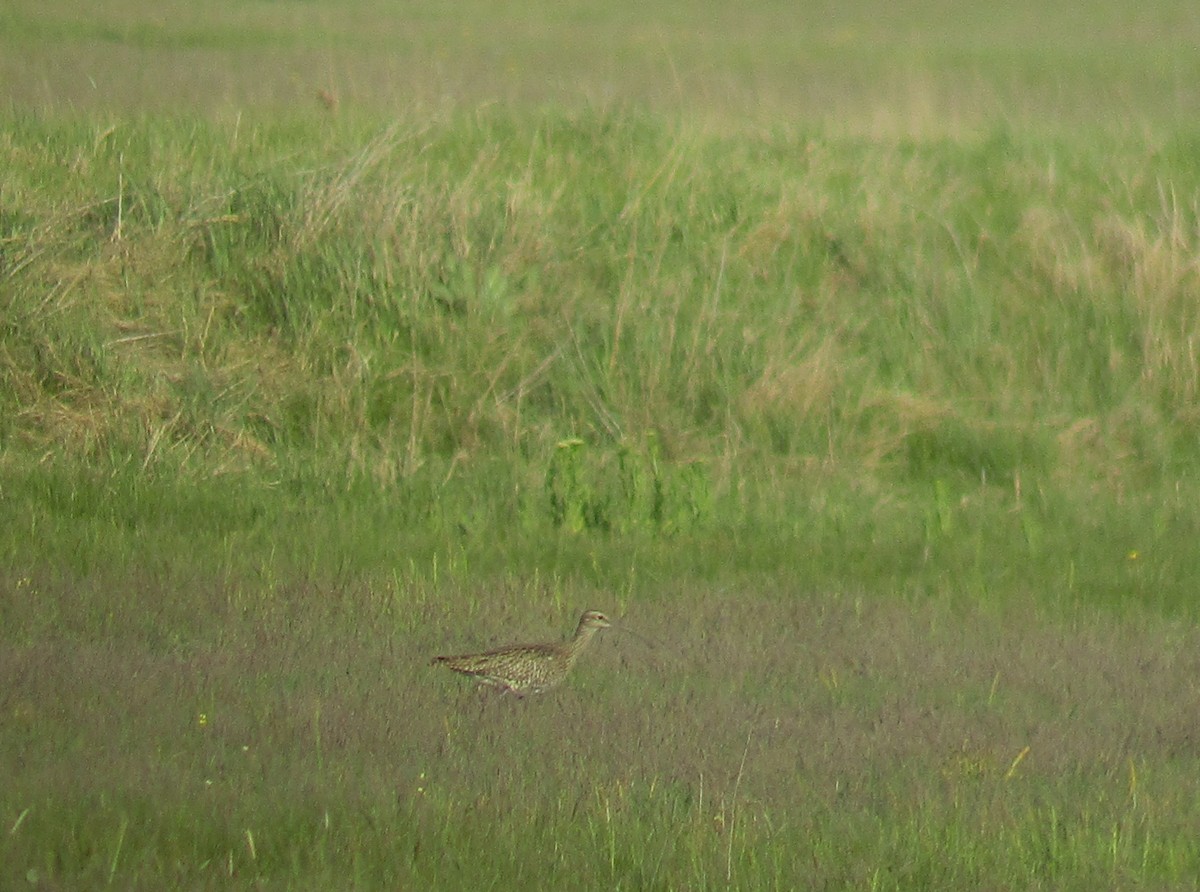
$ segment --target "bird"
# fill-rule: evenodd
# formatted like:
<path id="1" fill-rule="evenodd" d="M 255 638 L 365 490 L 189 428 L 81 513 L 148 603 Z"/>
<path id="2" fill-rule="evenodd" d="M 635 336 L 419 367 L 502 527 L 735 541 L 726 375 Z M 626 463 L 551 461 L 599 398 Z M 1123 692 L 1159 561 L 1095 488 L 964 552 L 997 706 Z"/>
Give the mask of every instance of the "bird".
<path id="1" fill-rule="evenodd" d="M 476 678 L 482 684 L 497 688 L 503 693 L 512 693 L 520 698 L 527 694 L 543 693 L 562 683 L 596 632 L 612 626 L 611 620 L 599 611 L 587 610 L 581 616 L 574 635 L 563 642 L 512 645 L 474 654 L 436 656 L 433 665 L 443 665 L 455 672 Z"/>

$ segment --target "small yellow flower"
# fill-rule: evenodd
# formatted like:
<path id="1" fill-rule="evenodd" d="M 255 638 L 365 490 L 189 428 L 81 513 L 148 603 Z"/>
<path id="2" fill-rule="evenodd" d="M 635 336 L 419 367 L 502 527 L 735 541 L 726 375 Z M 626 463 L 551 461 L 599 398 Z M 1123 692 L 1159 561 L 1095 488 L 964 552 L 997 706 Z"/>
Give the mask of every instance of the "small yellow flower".
<path id="1" fill-rule="evenodd" d="M 199 727 L 206 727 L 208 723 L 208 719 L 207 714 L 202 712 L 198 714 L 197 723 Z"/>
<path id="2" fill-rule="evenodd" d="M 1130 550 L 1127 555 L 1127 559 L 1131 561 L 1137 560 L 1140 556 L 1138 550 Z"/>

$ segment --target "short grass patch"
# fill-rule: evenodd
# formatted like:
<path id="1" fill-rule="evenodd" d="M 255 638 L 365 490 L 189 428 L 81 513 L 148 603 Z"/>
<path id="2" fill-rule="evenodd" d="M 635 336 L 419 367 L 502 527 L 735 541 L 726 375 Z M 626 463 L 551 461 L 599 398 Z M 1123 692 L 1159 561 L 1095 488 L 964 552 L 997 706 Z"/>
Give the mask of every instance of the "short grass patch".
<path id="1" fill-rule="evenodd" d="M 182 593 L 207 619 L 170 642 L 126 622 L 106 635 L 81 637 L 64 630 L 4 649 L 4 882 L 264 885 L 285 887 L 423 885 L 452 888 L 485 884 L 662 887 L 1010 887 L 1186 887 L 1200 865 L 1195 835 L 1197 632 L 1175 621 L 1020 608 L 958 607 L 936 600 L 901 602 L 853 592 L 803 591 L 785 582 L 769 593 L 740 593 L 698 583 L 630 604 L 621 622 L 653 644 L 613 631 L 600 638 L 565 689 L 527 701 L 480 693 L 462 679 L 428 665 L 429 655 L 447 647 L 558 634 L 572 617 L 557 610 L 463 609 L 474 595 L 412 578 L 395 591 L 353 587 L 332 591 L 285 584 L 250 603 L 201 586 Z M 162 593 L 146 584 L 129 593 L 133 608 L 154 611 Z M 70 598 L 71 591 L 26 591 L 24 598 Z M 603 594 L 572 592 L 599 607 Z M 418 623 L 404 614 L 423 601 Z"/>

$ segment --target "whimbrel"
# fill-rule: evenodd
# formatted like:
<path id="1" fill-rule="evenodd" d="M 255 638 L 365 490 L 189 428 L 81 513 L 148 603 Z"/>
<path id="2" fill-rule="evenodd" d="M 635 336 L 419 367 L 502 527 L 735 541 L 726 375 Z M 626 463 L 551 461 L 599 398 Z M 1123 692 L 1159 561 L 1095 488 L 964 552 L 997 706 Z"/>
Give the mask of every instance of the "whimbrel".
<path id="1" fill-rule="evenodd" d="M 600 612 L 590 610 L 583 613 L 573 637 L 563 642 L 513 645 L 474 654 L 439 656 L 433 660 L 433 664 L 442 664 L 456 672 L 477 678 L 482 683 L 499 688 L 503 692 L 512 692 L 519 697 L 533 693 L 541 693 L 562 683 L 596 631 L 611 626 L 611 622 Z"/>

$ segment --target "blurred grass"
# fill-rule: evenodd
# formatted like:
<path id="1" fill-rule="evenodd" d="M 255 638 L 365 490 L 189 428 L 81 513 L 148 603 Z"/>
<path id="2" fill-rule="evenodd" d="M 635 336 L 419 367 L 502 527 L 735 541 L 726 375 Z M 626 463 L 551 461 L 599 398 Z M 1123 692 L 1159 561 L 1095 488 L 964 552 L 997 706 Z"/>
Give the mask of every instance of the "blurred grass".
<path id="1" fill-rule="evenodd" d="M 98 6 L 13 0 L 0 13 L 0 76 L 15 103 L 75 112 L 185 109 L 222 116 L 314 112 L 332 98 L 343 111 L 390 115 L 408 109 L 474 108 L 481 103 L 622 106 L 634 103 L 668 115 L 681 114 L 723 128 L 744 123 L 803 122 L 829 132 L 924 138 L 987 132 L 999 119 L 1027 129 L 1069 133 L 1081 126 L 1139 133 L 1190 127 L 1198 97 L 1200 16 L 1187 0 L 1158 0 L 1133 7 L 1115 0 L 1080 5 L 1059 0 L 986 6 L 929 0 L 897 7 L 872 0 L 794 4 L 655 3 L 525 0 L 500 6 L 475 0 L 415 4 L 360 0 L 325 3 L 215 3 L 200 8 L 174 0 L 150 5 L 132 0 Z"/>
<path id="2" fill-rule="evenodd" d="M 1196 684 L 1198 312 L 1197 11 L 1184 2 L 993 5 L 703 5 L 272 3 L 51 7 L 19 0 L 0 10 L 0 352 L 0 855 L 0 888 L 174 887 L 1191 888 L 1196 878 Z M 432 653 L 564 633 L 582 607 L 602 608 L 656 644 L 606 634 L 565 689 L 541 701 L 486 700 L 426 667 Z"/>

